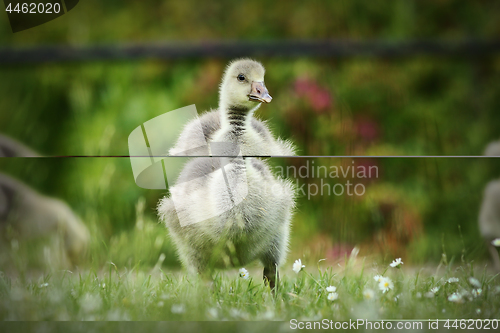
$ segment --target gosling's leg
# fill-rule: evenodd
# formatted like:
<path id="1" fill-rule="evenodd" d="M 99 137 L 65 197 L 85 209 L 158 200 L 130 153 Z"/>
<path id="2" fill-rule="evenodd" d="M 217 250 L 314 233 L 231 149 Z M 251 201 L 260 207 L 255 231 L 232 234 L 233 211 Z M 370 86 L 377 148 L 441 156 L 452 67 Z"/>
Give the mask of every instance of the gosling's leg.
<path id="1" fill-rule="evenodd" d="M 268 250 L 261 258 L 264 268 L 263 276 L 265 283 L 269 285 L 273 293 L 274 294 L 279 282 L 278 266 L 282 263 L 286 254 L 287 249 L 289 229 L 288 228 L 288 224 L 283 224 L 269 245 Z"/>
<path id="2" fill-rule="evenodd" d="M 269 285 L 274 294 L 276 285 L 279 283 L 279 274 L 277 269 L 277 265 L 278 264 L 274 263 L 270 265 L 267 265 L 264 267 L 263 276 L 264 281 L 266 285 Z"/>

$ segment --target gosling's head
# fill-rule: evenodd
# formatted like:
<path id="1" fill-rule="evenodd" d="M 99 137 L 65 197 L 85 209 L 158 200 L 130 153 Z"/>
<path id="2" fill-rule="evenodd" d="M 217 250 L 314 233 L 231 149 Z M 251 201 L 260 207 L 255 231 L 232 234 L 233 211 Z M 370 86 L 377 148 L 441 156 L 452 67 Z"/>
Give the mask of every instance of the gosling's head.
<path id="1" fill-rule="evenodd" d="M 233 107 L 243 109 L 254 109 L 262 103 L 270 103 L 272 99 L 264 83 L 265 68 L 258 62 L 250 59 L 242 59 L 231 62 L 226 69 L 220 88 L 220 101 L 222 106 L 227 107 Z"/>

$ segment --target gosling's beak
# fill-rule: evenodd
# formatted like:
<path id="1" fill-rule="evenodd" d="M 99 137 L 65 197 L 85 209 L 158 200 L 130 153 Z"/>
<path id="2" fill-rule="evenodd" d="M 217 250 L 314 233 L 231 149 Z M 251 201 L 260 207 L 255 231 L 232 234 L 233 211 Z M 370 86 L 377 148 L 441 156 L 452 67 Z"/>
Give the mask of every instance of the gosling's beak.
<path id="1" fill-rule="evenodd" d="M 265 103 L 270 103 L 272 99 L 272 98 L 269 94 L 267 89 L 264 84 L 264 82 L 252 82 L 251 88 L 251 92 L 248 96 L 250 100 L 257 101 Z"/>

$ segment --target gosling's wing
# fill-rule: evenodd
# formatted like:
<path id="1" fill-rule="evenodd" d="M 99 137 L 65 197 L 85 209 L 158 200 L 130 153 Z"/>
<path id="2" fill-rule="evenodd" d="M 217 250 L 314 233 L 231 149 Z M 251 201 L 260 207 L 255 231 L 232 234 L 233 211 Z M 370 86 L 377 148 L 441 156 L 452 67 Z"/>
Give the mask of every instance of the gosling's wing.
<path id="1" fill-rule="evenodd" d="M 292 142 L 288 140 L 284 140 L 278 137 L 276 139 L 271 132 L 266 122 L 255 118 L 252 118 L 252 126 L 255 131 L 259 134 L 266 143 L 271 151 L 271 155 L 276 156 L 295 156 L 295 148 Z"/>
<path id="2" fill-rule="evenodd" d="M 185 126 L 174 147 L 169 150 L 169 155 L 184 156 L 197 156 L 208 155 L 207 143 L 214 132 L 220 129 L 220 114 L 217 109 L 205 113 L 201 116 L 191 121 Z"/>

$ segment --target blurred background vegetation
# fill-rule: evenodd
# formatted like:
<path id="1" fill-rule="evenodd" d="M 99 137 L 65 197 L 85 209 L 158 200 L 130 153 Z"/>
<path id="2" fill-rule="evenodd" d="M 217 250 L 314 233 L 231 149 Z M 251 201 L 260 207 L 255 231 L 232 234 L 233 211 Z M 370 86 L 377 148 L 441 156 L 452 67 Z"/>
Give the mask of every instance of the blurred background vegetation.
<path id="1" fill-rule="evenodd" d="M 275 134 L 293 140 L 300 155 L 481 155 L 487 143 L 500 137 L 500 55 L 478 58 L 417 56 L 395 59 L 353 57 L 348 59 L 259 58 L 267 68 L 266 84 L 274 100 L 258 111 L 258 116 L 269 121 Z M 355 40 L 380 39 L 394 41 L 425 38 L 440 39 L 491 39 L 500 37 L 500 3 L 496 1 L 404 1 L 386 2 L 346 1 L 228 1 L 210 2 L 85 0 L 66 15 L 38 27 L 12 34 L 5 14 L 0 16 L 0 46 L 5 48 L 52 44 L 85 45 L 138 42 L 199 41 L 211 39 L 260 40 L 343 38 Z M 199 112 L 217 107 L 219 81 L 228 58 L 167 61 L 153 60 L 62 63 L 0 67 L 0 132 L 20 141 L 44 155 L 128 155 L 127 137 L 132 130 L 152 117 L 195 103 Z M 486 251 L 477 229 L 477 216 L 485 183 L 500 176 L 500 160 L 460 158 L 372 158 L 354 159 L 355 165 L 376 165 L 379 169 L 379 178 L 363 180 L 367 190 L 363 197 L 331 196 L 300 197 L 293 224 L 291 249 L 293 257 L 310 256 L 339 260 L 356 245 L 361 246 L 361 255 L 405 256 L 410 264 L 439 261 L 443 250 L 454 257 L 486 258 Z M 66 200 L 89 227 L 92 235 L 90 261 L 97 267 L 110 260 L 119 266 L 154 265 L 162 252 L 167 256 L 163 265 L 178 266 L 174 250 L 155 215 L 156 202 L 166 191 L 140 189 L 134 184 L 129 158 L 57 158 L 13 159 L 1 158 L 0 168 L 43 193 Z M 351 158 L 314 158 L 316 165 L 351 165 Z M 272 159 L 276 165 L 306 165 L 307 159 Z M 300 179 L 300 183 L 320 180 Z"/>

